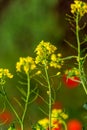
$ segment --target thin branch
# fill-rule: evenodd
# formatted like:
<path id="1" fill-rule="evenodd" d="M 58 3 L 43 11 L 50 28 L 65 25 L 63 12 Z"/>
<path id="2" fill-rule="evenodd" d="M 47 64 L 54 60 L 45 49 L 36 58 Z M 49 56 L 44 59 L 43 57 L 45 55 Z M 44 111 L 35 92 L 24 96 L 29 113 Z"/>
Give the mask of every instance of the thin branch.
<path id="1" fill-rule="evenodd" d="M 69 42 L 66 40 L 64 40 L 69 46 L 73 48 L 77 51 L 77 48 Z"/>
<path id="2" fill-rule="evenodd" d="M 65 57 L 60 60 L 68 60 L 73 58 L 77 59 L 77 56 L 67 56 L 69 57 Z"/>
<path id="3" fill-rule="evenodd" d="M 49 115 L 40 107 L 39 106 L 39 110 L 41 110 L 41 112 L 45 114 L 47 116 Z"/>

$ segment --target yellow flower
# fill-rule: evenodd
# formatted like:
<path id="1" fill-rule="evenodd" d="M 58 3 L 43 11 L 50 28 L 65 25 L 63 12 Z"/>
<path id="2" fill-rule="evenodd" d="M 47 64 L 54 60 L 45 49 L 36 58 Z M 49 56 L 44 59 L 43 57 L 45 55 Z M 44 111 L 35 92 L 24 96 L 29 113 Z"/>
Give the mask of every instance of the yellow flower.
<path id="1" fill-rule="evenodd" d="M 53 53 L 56 49 L 57 51 L 57 48 L 49 42 L 44 42 L 43 39 L 37 47 L 36 47 L 35 51 L 37 55 L 40 54 L 45 53 L 43 52 L 48 51 L 46 52 L 50 54 Z"/>
<path id="2" fill-rule="evenodd" d="M 47 127 L 48 129 L 49 120 L 46 118 L 43 119 L 38 121 L 38 122 L 42 127 L 46 129 Z"/>
<path id="3" fill-rule="evenodd" d="M 6 69 L 0 68 L 0 78 L 6 77 L 11 78 L 13 78 L 13 75 L 8 71 L 10 70 Z"/>
<path id="4" fill-rule="evenodd" d="M 60 64 L 56 62 L 51 61 L 50 63 L 50 67 L 52 67 L 60 69 L 61 68 L 61 64 Z"/>
<path id="5" fill-rule="evenodd" d="M 57 119 L 67 119 L 68 117 L 68 115 L 63 112 L 62 109 L 53 109 L 52 112 L 52 120 Z"/>
<path id="6" fill-rule="evenodd" d="M 34 70 L 36 67 L 37 66 L 33 63 L 31 66 L 31 70 Z"/>
<path id="7" fill-rule="evenodd" d="M 19 72 L 23 71 L 22 70 L 26 73 L 30 72 L 30 71 L 35 69 L 36 67 L 36 66 L 35 62 L 33 58 L 28 56 L 28 57 L 23 58 L 25 57 L 20 57 L 18 62 L 16 64 L 16 70 Z"/>
<path id="8" fill-rule="evenodd" d="M 87 3 L 84 2 L 79 0 L 74 0 L 74 2 L 75 3 L 71 4 L 71 13 L 74 14 L 79 13 L 80 18 L 81 17 L 84 16 L 85 13 L 87 13 Z"/>
<path id="9" fill-rule="evenodd" d="M 58 77 L 61 73 L 62 72 L 57 72 L 56 76 L 57 75 Z"/>
<path id="10" fill-rule="evenodd" d="M 58 60 L 57 59 L 56 54 L 52 54 L 51 56 L 51 60 L 54 61 Z"/>
<path id="11" fill-rule="evenodd" d="M 50 58 L 50 64 L 49 62 L 50 66 L 51 67 L 52 67 L 60 69 L 63 64 L 62 57 L 61 59 L 62 54 L 61 53 L 55 54 L 53 53 Z"/>
<path id="12" fill-rule="evenodd" d="M 67 119 L 68 117 L 68 115 L 63 112 L 59 115 L 64 119 Z"/>
<path id="13" fill-rule="evenodd" d="M 0 78 L 2 78 L 2 73 L 0 73 Z"/>
<path id="14" fill-rule="evenodd" d="M 71 69 L 65 71 L 65 74 L 69 75 L 69 77 L 78 76 L 79 78 L 79 70 L 75 67 Z"/>
<path id="15" fill-rule="evenodd" d="M 20 72 L 21 70 L 21 66 L 20 62 L 17 62 L 16 65 L 16 70 Z"/>
<path id="16" fill-rule="evenodd" d="M 26 74 L 27 72 L 28 74 L 29 68 L 29 66 L 28 65 L 24 65 L 23 68 Z"/>
<path id="17" fill-rule="evenodd" d="M 51 126 L 52 130 L 55 130 L 55 128 L 59 128 L 60 126 L 59 127 L 60 123 L 62 125 L 64 125 L 65 120 L 68 118 L 68 115 L 63 112 L 62 109 L 53 109 L 51 115 Z M 35 128 L 36 130 L 40 130 L 41 128 L 45 130 L 47 130 L 49 127 L 49 119 L 48 118 L 44 118 L 44 119 L 39 120 Z"/>
<path id="18" fill-rule="evenodd" d="M 13 75 L 11 73 L 7 73 L 7 77 L 9 78 L 13 78 Z"/>
<path id="19" fill-rule="evenodd" d="M 49 42 L 45 42 L 42 40 L 38 46 L 37 46 L 35 50 L 37 57 L 36 55 L 35 62 L 37 64 L 41 64 L 46 66 L 48 70 L 49 66 L 52 67 L 60 69 L 63 63 L 62 59 L 61 58 L 62 54 L 61 53 L 55 54 L 54 52 L 58 49 L 56 47 Z"/>
<path id="20" fill-rule="evenodd" d="M 24 62 L 24 58 L 22 57 L 20 57 L 20 64 L 21 66 Z"/>
<path id="21" fill-rule="evenodd" d="M 41 74 L 41 71 L 40 70 L 36 72 L 36 76 L 37 75 Z"/>
<path id="22" fill-rule="evenodd" d="M 57 54 L 58 57 L 62 57 L 62 54 L 60 53 Z"/>
<path id="23" fill-rule="evenodd" d="M 37 56 L 36 57 L 35 62 L 36 64 L 40 63 L 43 64 L 47 63 L 47 61 L 50 55 L 54 53 L 57 49 L 56 47 L 49 42 L 45 42 L 42 40 L 36 48 L 35 51 Z"/>

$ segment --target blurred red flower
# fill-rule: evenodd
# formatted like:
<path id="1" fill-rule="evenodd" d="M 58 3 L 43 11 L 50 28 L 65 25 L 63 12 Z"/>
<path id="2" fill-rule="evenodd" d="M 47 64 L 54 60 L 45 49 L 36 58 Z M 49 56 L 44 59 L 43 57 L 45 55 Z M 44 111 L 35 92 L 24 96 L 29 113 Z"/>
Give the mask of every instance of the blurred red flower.
<path id="1" fill-rule="evenodd" d="M 3 123 L 7 124 L 11 123 L 13 118 L 11 113 L 7 110 L 5 111 L 4 112 L 0 114 L 0 121 Z"/>
<path id="2" fill-rule="evenodd" d="M 82 124 L 79 120 L 75 119 L 72 119 L 68 121 L 67 126 L 67 130 L 82 130 Z"/>
<path id="3" fill-rule="evenodd" d="M 65 85 L 69 88 L 73 88 L 77 87 L 80 83 L 79 81 L 80 81 L 79 77 L 75 76 L 71 77 L 67 77 L 66 73 L 64 76 L 63 74 L 63 81 Z"/>

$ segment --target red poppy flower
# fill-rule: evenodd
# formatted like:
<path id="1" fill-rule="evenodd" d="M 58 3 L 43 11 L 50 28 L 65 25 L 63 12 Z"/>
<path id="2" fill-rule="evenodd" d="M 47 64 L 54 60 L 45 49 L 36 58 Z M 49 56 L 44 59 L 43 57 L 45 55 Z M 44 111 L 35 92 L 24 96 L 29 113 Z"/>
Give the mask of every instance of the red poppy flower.
<path id="1" fill-rule="evenodd" d="M 79 77 L 75 76 L 69 77 L 68 78 L 66 73 L 64 76 L 63 74 L 63 81 L 65 85 L 69 88 L 73 88 L 78 86 L 80 84 L 80 80 Z"/>
<path id="2" fill-rule="evenodd" d="M 79 120 L 75 119 L 71 119 L 73 120 L 69 120 L 67 124 L 67 130 L 82 130 L 82 124 Z"/>
<path id="3" fill-rule="evenodd" d="M 10 112 L 8 111 L 4 111 L 4 112 L 0 114 L 0 121 L 6 124 L 8 124 L 12 122 L 12 116 Z"/>

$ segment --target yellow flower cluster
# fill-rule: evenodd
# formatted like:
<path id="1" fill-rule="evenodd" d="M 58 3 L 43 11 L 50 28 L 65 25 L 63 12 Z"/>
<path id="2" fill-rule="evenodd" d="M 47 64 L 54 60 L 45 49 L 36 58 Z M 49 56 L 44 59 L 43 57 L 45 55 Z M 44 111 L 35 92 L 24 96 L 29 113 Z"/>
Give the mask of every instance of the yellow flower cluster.
<path id="1" fill-rule="evenodd" d="M 46 64 L 48 68 L 48 64 L 50 67 L 59 68 L 60 70 L 62 63 L 63 65 L 63 61 L 61 59 L 61 55 L 62 57 L 61 53 L 55 54 L 54 52 L 58 49 L 56 47 L 49 42 L 47 42 L 41 41 L 40 43 L 35 50 L 37 57 L 36 55 L 35 63 L 37 64 L 41 63 L 42 64 Z"/>
<path id="2" fill-rule="evenodd" d="M 19 73 L 20 72 L 23 70 L 26 74 L 31 71 L 35 69 L 36 67 L 35 62 L 33 58 L 28 56 L 29 57 L 23 58 L 25 57 L 20 57 L 19 60 L 20 61 L 16 63 L 16 69 Z"/>
<path id="3" fill-rule="evenodd" d="M 78 76 L 79 78 L 79 70 L 78 69 L 74 67 L 74 68 L 64 71 L 66 72 L 64 73 L 70 77 L 74 76 Z"/>
<path id="4" fill-rule="evenodd" d="M 61 55 L 62 57 L 61 53 L 57 53 L 59 54 L 52 54 L 51 56 L 50 67 L 52 67 L 60 69 L 61 67 L 62 64 L 63 66 L 63 60 L 61 60 Z"/>
<path id="5" fill-rule="evenodd" d="M 87 3 L 84 2 L 79 0 L 74 0 L 74 2 L 75 3 L 71 4 L 71 13 L 74 14 L 78 13 L 80 16 L 80 17 L 84 16 L 85 13 L 87 13 Z"/>
<path id="6" fill-rule="evenodd" d="M 0 68 L 0 78 L 6 77 L 11 78 L 13 78 L 13 75 L 8 71 L 10 70 L 6 69 Z"/>
<path id="7" fill-rule="evenodd" d="M 60 127 L 60 123 L 62 127 L 62 122 L 65 121 L 68 117 L 68 115 L 64 113 L 61 109 L 53 109 L 52 112 L 51 116 L 52 118 L 52 123 L 51 121 L 52 125 L 51 123 L 52 127 L 52 130 L 55 130 Z M 38 121 L 38 122 L 35 128 L 37 129 L 35 130 L 41 130 L 41 128 L 45 130 L 48 130 L 49 126 L 49 119 L 48 118 L 44 118 L 44 119 Z"/>
<path id="8" fill-rule="evenodd" d="M 39 126 L 40 125 L 45 129 L 47 129 L 49 124 L 49 122 L 48 118 L 44 118 L 44 119 L 38 121 Z M 38 126 L 36 130 L 40 130 Z"/>
<path id="9" fill-rule="evenodd" d="M 62 109 L 53 109 L 52 112 L 52 119 L 54 122 L 54 119 L 64 119 L 64 120 L 68 118 L 68 115 L 63 112 Z"/>
<path id="10" fill-rule="evenodd" d="M 41 41 L 39 45 L 36 47 L 35 51 L 37 56 L 35 61 L 37 65 L 39 63 L 40 63 L 44 64 L 47 60 L 51 54 L 55 52 L 56 49 L 57 51 L 57 48 L 49 42 L 47 42 Z"/>

